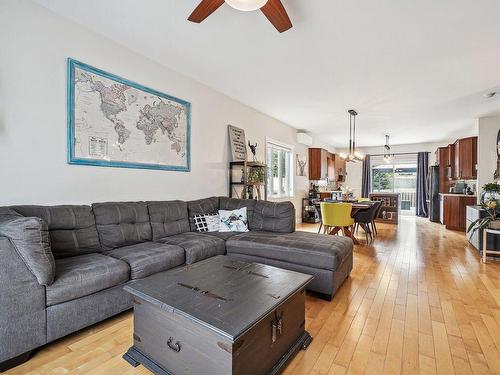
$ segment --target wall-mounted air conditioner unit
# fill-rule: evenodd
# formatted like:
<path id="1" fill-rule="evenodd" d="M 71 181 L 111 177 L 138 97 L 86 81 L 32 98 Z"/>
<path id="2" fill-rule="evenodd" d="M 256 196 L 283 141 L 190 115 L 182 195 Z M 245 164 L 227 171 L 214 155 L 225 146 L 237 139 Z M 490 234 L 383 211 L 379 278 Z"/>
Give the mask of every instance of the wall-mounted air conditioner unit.
<path id="1" fill-rule="evenodd" d="M 297 143 L 305 145 L 309 147 L 312 146 L 313 142 L 313 140 L 311 136 L 306 133 L 302 132 L 298 132 L 297 135 Z"/>

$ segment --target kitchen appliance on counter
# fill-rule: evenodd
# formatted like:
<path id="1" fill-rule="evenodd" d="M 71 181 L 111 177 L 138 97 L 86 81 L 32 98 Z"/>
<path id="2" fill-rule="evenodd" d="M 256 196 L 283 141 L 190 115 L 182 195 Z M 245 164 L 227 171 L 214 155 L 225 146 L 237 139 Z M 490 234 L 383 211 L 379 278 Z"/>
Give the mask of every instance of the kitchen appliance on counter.
<path id="1" fill-rule="evenodd" d="M 454 186 L 450 187 L 449 193 L 459 194 L 466 194 L 467 192 L 467 184 L 464 182 L 456 182 Z"/>

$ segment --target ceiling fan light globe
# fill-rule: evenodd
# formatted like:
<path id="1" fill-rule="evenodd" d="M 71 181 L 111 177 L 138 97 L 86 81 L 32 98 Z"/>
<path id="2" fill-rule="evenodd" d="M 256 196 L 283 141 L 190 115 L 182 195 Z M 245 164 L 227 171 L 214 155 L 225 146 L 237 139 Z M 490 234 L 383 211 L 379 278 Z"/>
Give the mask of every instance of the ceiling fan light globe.
<path id="1" fill-rule="evenodd" d="M 242 11 L 254 11 L 259 9 L 263 7 L 268 1 L 269 0 L 225 0 L 226 3 L 233 8 Z"/>

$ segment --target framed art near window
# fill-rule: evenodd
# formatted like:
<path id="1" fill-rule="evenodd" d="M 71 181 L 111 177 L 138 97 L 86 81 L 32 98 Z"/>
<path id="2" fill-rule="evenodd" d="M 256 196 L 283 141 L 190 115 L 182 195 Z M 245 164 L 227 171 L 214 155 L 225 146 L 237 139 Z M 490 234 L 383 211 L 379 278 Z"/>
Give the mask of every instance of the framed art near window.
<path id="1" fill-rule="evenodd" d="M 190 103 L 95 68 L 72 59 L 68 59 L 68 163 L 75 164 L 114 167 L 155 169 L 188 172 L 190 168 Z"/>

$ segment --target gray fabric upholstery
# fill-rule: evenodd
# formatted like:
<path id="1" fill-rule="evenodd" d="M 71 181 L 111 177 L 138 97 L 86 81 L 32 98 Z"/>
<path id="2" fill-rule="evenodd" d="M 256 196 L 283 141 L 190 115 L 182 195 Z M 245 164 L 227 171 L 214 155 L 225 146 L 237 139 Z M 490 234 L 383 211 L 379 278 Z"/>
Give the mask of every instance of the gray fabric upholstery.
<path id="1" fill-rule="evenodd" d="M 226 241 L 230 238 L 242 232 L 202 232 L 202 234 L 216 237 Z"/>
<path id="2" fill-rule="evenodd" d="M 5 237 L 0 236 L 0 353 L 0 363 L 47 343 L 46 341 L 45 289 L 38 282 L 33 274 L 29 270 L 14 248 L 11 241 Z"/>
<path id="3" fill-rule="evenodd" d="M 125 262 L 130 266 L 130 279 L 136 279 L 143 278 L 152 274 L 170 269 L 185 263 L 185 254 L 184 249 L 178 246 L 166 244 L 162 244 L 153 242 L 142 243 L 110 250 L 103 254 Z"/>
<path id="4" fill-rule="evenodd" d="M 333 297 L 335 293 L 352 271 L 353 263 L 352 253 L 345 260 L 336 271 L 315 268 L 297 264 L 290 263 L 283 261 L 247 255 L 235 253 L 228 253 L 227 256 L 232 259 L 242 261 L 259 263 L 303 273 L 308 274 L 313 276 L 313 280 L 307 285 L 307 290 Z"/>
<path id="5" fill-rule="evenodd" d="M 325 235 L 307 232 L 296 232 L 278 235 L 277 233 L 253 231 L 245 233 L 239 234 L 230 238 L 226 243 L 227 252 L 247 255 L 284 261 L 290 263 L 302 265 L 314 268 L 325 269 L 334 271 L 342 264 L 345 258 L 352 254 L 353 243 L 350 238 L 345 237 Z"/>
<path id="6" fill-rule="evenodd" d="M 99 291 L 128 281 L 130 272 L 129 267 L 125 262 L 100 254 L 86 254 L 75 257 L 56 260 L 56 277 L 54 283 L 46 288 L 47 307 L 53 305 L 88 295 Z"/>
<path id="7" fill-rule="evenodd" d="M 186 264 L 190 264 L 218 255 L 223 255 L 226 253 L 225 248 L 225 243 L 222 239 L 202 233 L 194 232 L 187 232 L 184 233 L 159 239 L 158 242 L 181 246 L 185 250 Z"/>
<path id="8" fill-rule="evenodd" d="M 204 215 L 208 214 L 217 213 L 219 209 L 219 197 L 211 197 L 208 198 L 197 200 L 187 202 L 188 208 L 188 212 L 190 227 L 191 231 L 197 231 L 193 218 L 196 215 Z"/>
<path id="9" fill-rule="evenodd" d="M 257 201 L 255 205 L 253 215 L 249 219 L 249 229 L 252 230 L 266 231 L 284 233 L 292 233 L 295 229 L 295 208 L 291 202 L 279 202 Z"/>
<path id="10" fill-rule="evenodd" d="M 123 289 L 124 284 L 122 284 L 87 296 L 63 303 L 47 307 L 47 341 L 52 341 L 115 315 L 132 307 L 133 296 Z"/>
<path id="11" fill-rule="evenodd" d="M 42 219 L 35 217 L 27 217 L 12 215 L 9 220 L 8 215 L 0 215 L 0 235 L 8 238 L 11 242 L 14 248 L 27 267 L 33 274 L 40 285 L 49 285 L 53 282 L 55 274 L 55 263 L 51 248 L 47 223 Z"/>
<path id="12" fill-rule="evenodd" d="M 182 201 L 164 201 L 162 202 L 149 202 L 148 207 L 152 230 L 152 237 L 154 241 L 161 238 L 190 231 L 190 226 L 188 216 L 188 212 L 187 203 Z"/>
<path id="13" fill-rule="evenodd" d="M 148 210 L 146 202 L 109 202 L 107 203 L 94 203 L 92 207 L 94 211 L 97 229 L 103 250 L 109 250 L 119 247 L 131 245 L 152 240 L 152 234 Z"/>
<path id="14" fill-rule="evenodd" d="M 14 210 L 27 217 L 37 217 L 42 219 L 47 222 L 50 235 L 51 247 L 53 255 L 56 259 L 90 253 L 99 252 L 101 249 L 95 223 L 94 215 L 90 206 L 64 206 L 12 206 Z"/>
<path id="15" fill-rule="evenodd" d="M 247 218 L 249 222 L 253 216 L 256 202 L 256 200 L 248 199 L 242 199 L 223 197 L 219 197 L 219 210 L 233 210 L 245 207 L 247 208 Z"/>

